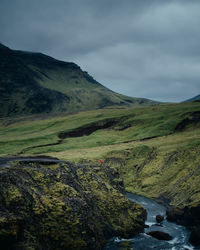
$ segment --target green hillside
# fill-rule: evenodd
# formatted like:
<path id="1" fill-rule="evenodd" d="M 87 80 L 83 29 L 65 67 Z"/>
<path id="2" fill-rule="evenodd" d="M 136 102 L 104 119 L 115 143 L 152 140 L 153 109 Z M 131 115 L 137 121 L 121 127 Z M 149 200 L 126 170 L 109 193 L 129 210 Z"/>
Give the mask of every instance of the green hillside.
<path id="1" fill-rule="evenodd" d="M 175 205 L 183 206 L 187 204 L 200 204 L 200 185 L 199 181 L 200 175 L 199 169 L 200 145 L 200 102 L 189 102 L 191 103 L 173 104 L 165 104 L 156 106 L 121 109 L 110 109 L 82 112 L 76 114 L 70 115 L 42 117 L 37 116 L 20 118 L 1 119 L 0 132 L 0 140 L 1 144 L 0 151 L 1 155 L 11 155 L 15 154 L 26 155 L 48 155 L 75 162 L 90 162 L 97 164 L 102 158 L 105 165 L 109 165 L 117 169 L 121 174 L 126 186 L 126 190 L 147 196 L 168 201 Z"/>
<path id="2" fill-rule="evenodd" d="M 186 100 L 183 102 L 186 102 L 197 101 L 197 102 L 200 101 L 200 95 L 198 95 L 194 97 Z"/>
<path id="3" fill-rule="evenodd" d="M 125 107 L 134 105 L 155 104 L 157 103 L 153 101 L 141 98 L 133 98 L 124 96 L 116 93 L 106 88 L 91 77 L 88 73 L 81 70 L 79 66 L 73 63 L 60 61 L 40 53 L 35 53 L 11 50 L 3 45 L 0 45 L 0 103 L 1 107 L 0 112 L 0 117 L 25 115 L 45 113 L 66 112 L 68 113 L 83 110 L 99 109 L 100 108 L 115 106 Z"/>

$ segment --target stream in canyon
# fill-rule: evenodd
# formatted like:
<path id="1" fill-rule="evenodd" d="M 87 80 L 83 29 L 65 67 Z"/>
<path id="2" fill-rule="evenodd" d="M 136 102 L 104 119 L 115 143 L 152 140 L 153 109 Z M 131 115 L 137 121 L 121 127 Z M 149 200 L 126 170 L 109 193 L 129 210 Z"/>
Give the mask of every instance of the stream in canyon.
<path id="1" fill-rule="evenodd" d="M 186 227 L 170 222 L 166 220 L 166 208 L 164 205 L 160 204 L 153 200 L 145 197 L 130 193 L 125 194 L 129 200 L 136 202 L 142 205 L 147 211 L 147 219 L 145 223 L 149 227 L 145 229 L 144 233 L 141 233 L 137 236 L 133 238 L 129 239 L 124 239 L 117 237 L 112 238 L 106 245 L 103 250 L 120 250 L 124 249 L 143 250 L 152 250 L 150 249 L 159 250 L 195 250 L 200 249 L 191 245 L 188 240 L 190 235 L 190 231 Z M 167 233 L 173 237 L 172 240 L 159 240 L 147 234 L 147 233 L 152 231 L 159 231 Z M 159 225 L 156 221 L 156 215 L 160 215 L 159 214 L 164 216 L 164 221 Z M 123 245 L 128 245 L 128 248 L 123 248 Z"/>

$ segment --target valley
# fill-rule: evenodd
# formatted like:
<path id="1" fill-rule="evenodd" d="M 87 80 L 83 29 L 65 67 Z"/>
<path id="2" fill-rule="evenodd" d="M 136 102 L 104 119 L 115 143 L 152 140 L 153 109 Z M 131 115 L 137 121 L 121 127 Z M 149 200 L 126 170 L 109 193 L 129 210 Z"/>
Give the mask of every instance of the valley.
<path id="1" fill-rule="evenodd" d="M 200 174 L 199 164 L 200 150 L 200 102 L 189 102 L 178 104 L 166 104 L 128 108 L 110 108 L 98 110 L 79 112 L 72 114 L 43 115 L 19 117 L 1 118 L 0 125 L 0 156 L 3 162 L 7 158 L 16 159 L 0 169 L 0 174 L 2 178 L 2 204 L 1 225 L 3 229 L 8 228 L 5 236 L 5 231 L 0 232 L 3 238 L 3 244 L 8 244 L 9 239 L 12 239 L 12 244 L 25 248 L 31 245 L 37 247 L 41 243 L 45 248 L 51 244 L 57 249 L 62 243 L 70 249 L 74 246 L 78 249 L 92 249 L 95 243 L 95 249 L 102 249 L 108 239 L 114 236 L 120 235 L 126 238 L 131 238 L 138 232 L 142 232 L 144 226 L 145 214 L 139 205 L 136 210 L 136 203 L 130 204 L 124 196 L 125 192 L 129 192 L 145 196 L 174 207 L 178 207 L 180 212 L 187 215 L 187 222 L 183 217 L 181 222 L 193 230 L 197 230 L 197 225 L 191 221 L 199 221 L 198 216 L 194 218 L 193 211 L 198 210 L 200 202 L 200 186 L 199 182 Z M 84 203 L 88 204 L 88 209 L 95 206 L 95 230 L 90 221 L 83 221 Z M 21 237 L 22 229 L 21 224 L 25 217 L 34 221 L 32 227 L 24 224 L 28 235 Z M 39 240 L 42 234 L 35 234 L 37 228 L 41 227 L 39 221 L 41 217 L 44 224 L 43 235 L 44 241 Z M 58 235 L 57 220 L 62 225 L 66 222 L 71 231 L 66 231 L 65 226 Z M 20 217 L 13 210 L 16 206 L 21 208 Z M 79 203 L 80 208 L 78 216 L 76 203 L 71 203 L 71 199 Z M 18 228 L 14 237 L 11 224 Z M 111 210 L 111 214 L 106 214 L 105 209 L 109 206 Z M 29 203 L 29 208 L 23 205 L 26 199 Z M 46 213 L 49 213 L 49 219 L 44 220 Z M 132 230 L 125 224 L 130 222 Z M 72 237 L 78 237 L 79 241 L 74 241 Z M 130 218 L 126 216 L 127 212 L 132 214 Z M 188 218 L 193 224 L 187 225 Z M 6 186 L 9 186 L 10 194 L 6 190 Z M 61 240 L 68 235 L 67 241 Z M 126 223 L 121 226 L 121 219 Z M 69 220 L 71 215 L 75 220 Z M 101 224 L 99 219 L 104 217 Z M 62 179 L 55 179 L 62 175 Z M 106 206 L 102 206 L 106 200 Z M 120 217 L 120 221 L 114 218 Z M 104 161 L 102 166 L 100 160 Z M 61 215 L 64 219 L 59 219 Z"/>
<path id="2" fill-rule="evenodd" d="M 200 250 L 200 52 L 199 48 L 200 40 L 199 30 L 200 24 L 200 1 L 166 0 L 105 1 L 80 0 L 54 1 L 1 0 L 0 5 L 0 184 L 0 250 L 174 250 Z"/>
<path id="3" fill-rule="evenodd" d="M 188 235 L 185 243 L 189 244 L 188 240 L 198 247 L 200 230 L 199 226 L 200 220 L 199 214 L 200 204 L 200 152 L 200 108 L 199 95 L 182 103 L 161 103 L 143 98 L 128 97 L 111 91 L 95 80 L 74 63 L 59 61 L 44 54 L 20 51 L 15 51 L 1 45 L 0 50 L 1 61 L 0 96 L 1 105 L 0 118 L 0 185 L 1 191 L 0 202 L 0 241 L 5 249 L 71 249 L 102 249 L 110 238 L 118 236 L 129 240 L 136 235 L 144 232 L 146 215 L 146 210 L 134 201 L 129 201 L 125 194 L 129 192 L 135 195 L 142 195 L 173 209 L 167 212 L 168 220 L 178 223 L 189 228 L 191 234 L 183 228 L 184 235 Z M 154 202 L 149 200 L 149 206 Z M 26 221 L 32 221 L 31 225 Z"/>
<path id="4" fill-rule="evenodd" d="M 184 206 L 199 203 L 200 195 L 198 191 L 199 166 L 200 122 L 200 106 L 199 102 L 189 102 L 191 103 L 173 104 L 165 104 L 157 106 L 152 106 L 124 109 L 108 109 L 93 111 L 81 112 L 73 115 L 50 117 L 44 119 L 36 118 L 30 121 L 14 118 L 9 120 L 1 120 L 1 132 L 0 137 L 1 147 L 0 156 L 11 155 L 29 156 L 32 155 L 45 155 L 71 161 L 75 163 L 87 163 L 91 162 L 97 164 L 102 158 L 104 163 L 115 168 L 120 172 L 125 184 L 126 190 L 153 198 L 167 200 L 173 205 Z"/>

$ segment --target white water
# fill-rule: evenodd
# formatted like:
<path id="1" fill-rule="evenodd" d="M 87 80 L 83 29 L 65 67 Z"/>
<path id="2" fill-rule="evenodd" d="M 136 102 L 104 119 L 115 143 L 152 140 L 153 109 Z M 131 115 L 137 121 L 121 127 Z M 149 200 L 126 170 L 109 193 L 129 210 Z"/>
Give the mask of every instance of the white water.
<path id="1" fill-rule="evenodd" d="M 200 249 L 191 245 L 188 241 L 190 233 L 185 227 L 171 222 L 168 222 L 165 218 L 161 226 L 157 224 L 156 219 L 155 220 L 157 214 L 163 215 L 166 219 L 166 208 L 162 205 L 152 200 L 145 197 L 129 193 L 126 194 L 127 198 L 132 201 L 140 203 L 147 211 L 147 219 L 145 223 L 147 225 L 149 225 L 149 228 L 146 228 L 144 233 L 142 233 L 135 237 L 130 239 L 121 239 L 120 237 L 116 237 L 110 240 L 105 246 L 104 250 L 121 250 L 124 248 L 120 248 L 120 242 L 125 241 L 130 241 L 131 245 L 134 250 L 153 250 L 151 249 L 158 250 L 195 250 Z M 173 239 L 169 241 L 158 240 L 146 234 L 146 233 L 152 231 L 162 231 L 167 233 L 171 235 Z"/>

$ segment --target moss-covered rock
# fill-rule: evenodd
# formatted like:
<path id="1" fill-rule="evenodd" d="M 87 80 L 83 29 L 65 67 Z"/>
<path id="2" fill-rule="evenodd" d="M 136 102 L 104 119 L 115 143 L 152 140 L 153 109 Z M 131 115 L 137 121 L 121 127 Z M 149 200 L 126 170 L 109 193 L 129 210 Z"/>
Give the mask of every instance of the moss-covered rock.
<path id="1" fill-rule="evenodd" d="M 138 204 L 128 201 L 124 194 L 123 183 L 117 171 L 109 167 L 102 167 L 87 165 L 76 165 L 69 163 L 60 163 L 52 165 L 30 162 L 19 162 L 10 167 L 0 169 L 0 244 L 6 249 L 101 249 L 107 239 L 115 235 L 119 235 L 125 238 L 130 237 L 138 233 L 143 231 L 145 217 L 147 212 Z"/>

